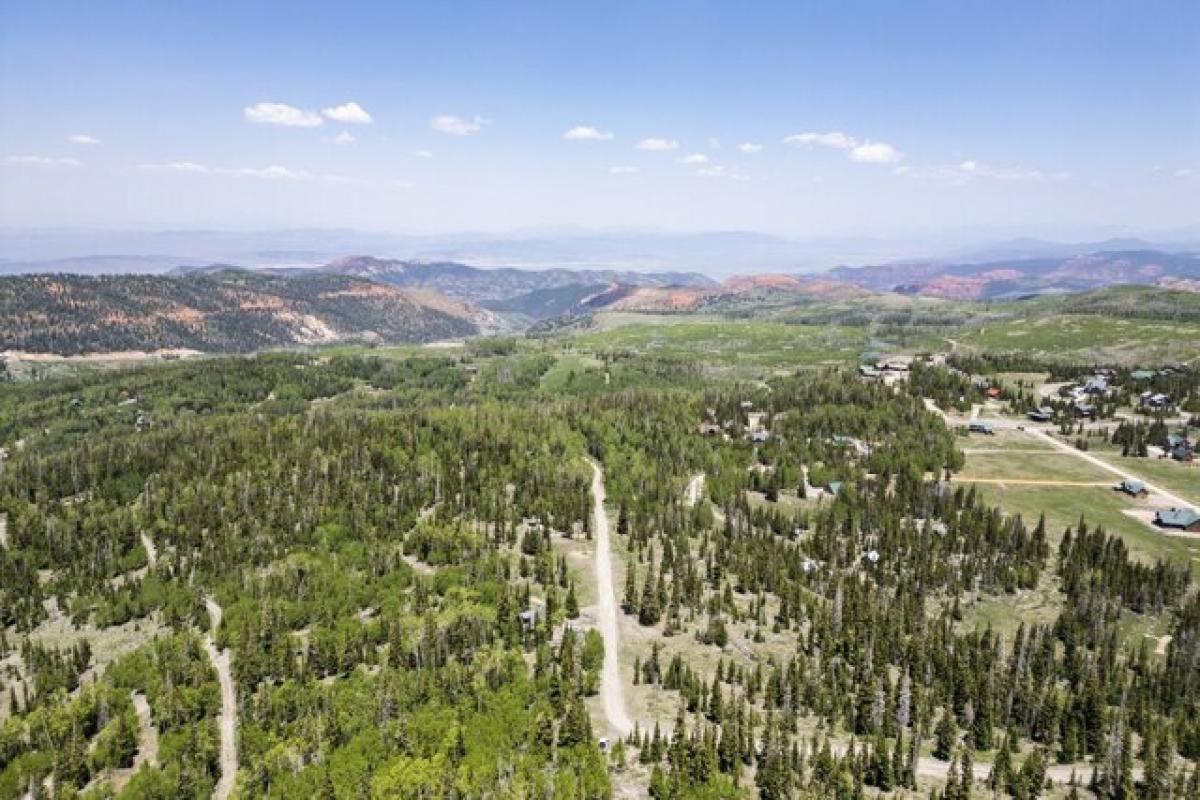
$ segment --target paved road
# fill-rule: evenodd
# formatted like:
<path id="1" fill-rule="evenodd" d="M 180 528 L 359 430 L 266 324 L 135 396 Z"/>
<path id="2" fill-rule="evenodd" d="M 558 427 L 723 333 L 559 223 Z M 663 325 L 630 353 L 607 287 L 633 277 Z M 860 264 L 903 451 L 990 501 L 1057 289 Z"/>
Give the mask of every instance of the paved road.
<path id="1" fill-rule="evenodd" d="M 236 734 L 237 722 L 236 696 L 230 668 L 230 650 L 217 651 L 215 643 L 215 634 L 221 623 L 223 613 L 221 607 L 211 599 L 205 600 L 210 619 L 210 631 L 204 636 L 204 645 L 209 658 L 218 675 L 221 693 L 221 711 L 219 719 L 221 776 L 212 796 L 214 800 L 228 800 L 234 788 L 238 763 Z"/>
<path id="2" fill-rule="evenodd" d="M 605 504 L 606 495 L 602 470 L 598 463 L 588 459 L 593 470 L 592 493 L 593 500 L 592 525 L 596 549 L 595 564 L 598 604 L 598 627 L 604 642 L 604 656 L 600 687 L 605 715 L 611 730 L 622 738 L 634 728 L 626 707 L 619 662 L 620 645 L 618 622 L 618 609 L 612 572 L 610 530 Z"/>

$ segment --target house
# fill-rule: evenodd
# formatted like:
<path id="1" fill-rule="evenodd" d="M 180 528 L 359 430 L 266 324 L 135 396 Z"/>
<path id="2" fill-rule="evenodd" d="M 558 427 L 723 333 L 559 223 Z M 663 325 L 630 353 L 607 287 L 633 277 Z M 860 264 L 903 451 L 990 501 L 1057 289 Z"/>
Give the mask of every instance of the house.
<path id="1" fill-rule="evenodd" d="M 994 399 L 999 397 L 1001 393 L 1000 389 L 996 387 L 990 387 L 986 393 L 988 397 Z"/>
<path id="2" fill-rule="evenodd" d="M 1088 379 L 1084 384 L 1082 388 L 1085 393 L 1093 395 L 1098 394 L 1104 394 L 1108 392 L 1109 387 L 1107 377 L 1097 375 Z"/>
<path id="3" fill-rule="evenodd" d="M 1130 378 L 1135 381 L 1145 381 L 1150 380 L 1154 377 L 1155 373 L 1150 370 L 1139 369 L 1130 373 Z"/>
<path id="4" fill-rule="evenodd" d="M 538 611 L 534 608 L 529 608 L 519 614 L 520 621 L 524 630 L 532 630 L 536 627 L 538 618 Z"/>
<path id="5" fill-rule="evenodd" d="M 720 435 L 722 432 L 722 428 L 717 422 L 707 420 L 700 423 L 699 422 L 698 429 L 699 434 L 704 436 L 713 435 Z"/>
<path id="6" fill-rule="evenodd" d="M 1042 406 L 1037 409 L 1027 413 L 1027 418 L 1036 422 L 1049 422 L 1053 419 L 1054 409 L 1048 406 Z"/>
<path id="7" fill-rule="evenodd" d="M 828 490 L 830 494 L 835 496 L 839 494 L 842 487 L 842 482 L 838 481 L 833 481 L 828 484 Z"/>
<path id="8" fill-rule="evenodd" d="M 1190 532 L 1200 532 L 1200 514 L 1193 509 L 1187 508 L 1172 508 L 1157 511 L 1155 517 L 1155 524 L 1161 527 Z"/>
<path id="9" fill-rule="evenodd" d="M 770 438 L 770 432 L 766 430 L 761 429 L 754 431 L 751 435 L 751 439 L 754 443 L 759 444 L 767 442 Z"/>
<path id="10" fill-rule="evenodd" d="M 970 420 L 968 427 L 969 432 L 974 433 L 979 433 L 987 435 L 994 435 L 994 428 L 990 423 L 979 420 Z"/>
<path id="11" fill-rule="evenodd" d="M 1186 440 L 1176 445 L 1169 450 L 1171 458 L 1176 461 L 1188 463 L 1195 459 L 1195 451 L 1191 443 Z"/>
<path id="12" fill-rule="evenodd" d="M 1077 402 L 1073 407 L 1075 414 L 1082 417 L 1093 417 L 1096 413 L 1096 409 L 1095 405 L 1088 403 Z"/>
<path id="13" fill-rule="evenodd" d="M 1172 404 L 1170 396 L 1163 393 L 1154 393 L 1147 391 L 1140 394 L 1139 403 L 1142 408 L 1155 409 L 1164 409 L 1170 407 Z"/>
<path id="14" fill-rule="evenodd" d="M 1144 484 L 1140 481 L 1126 479 L 1113 488 L 1130 496 L 1137 497 L 1146 497 L 1149 493 Z"/>
<path id="15" fill-rule="evenodd" d="M 859 365 L 859 376 L 865 379 L 876 379 L 881 377 L 882 373 L 878 368 L 868 365 Z"/>

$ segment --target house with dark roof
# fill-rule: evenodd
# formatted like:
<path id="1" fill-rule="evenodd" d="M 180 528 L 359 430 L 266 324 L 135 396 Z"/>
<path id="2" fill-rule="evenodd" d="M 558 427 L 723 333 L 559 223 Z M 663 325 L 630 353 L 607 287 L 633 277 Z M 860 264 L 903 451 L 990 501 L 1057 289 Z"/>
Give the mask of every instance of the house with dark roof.
<path id="1" fill-rule="evenodd" d="M 1146 497 L 1149 493 L 1144 484 L 1140 481 L 1126 479 L 1113 488 L 1132 497 Z"/>
<path id="2" fill-rule="evenodd" d="M 1172 508 L 1156 511 L 1155 524 L 1161 527 L 1190 532 L 1200 532 L 1200 513 L 1193 509 L 1187 508 Z"/>
<path id="3" fill-rule="evenodd" d="M 980 420 L 971 420 L 968 425 L 969 432 L 974 433 L 979 433 L 987 435 L 994 435 L 994 428 L 990 423 Z"/>
<path id="4" fill-rule="evenodd" d="M 1048 406 L 1042 406 L 1027 413 L 1027 418 L 1036 422 L 1049 422 L 1053 419 L 1054 409 Z"/>

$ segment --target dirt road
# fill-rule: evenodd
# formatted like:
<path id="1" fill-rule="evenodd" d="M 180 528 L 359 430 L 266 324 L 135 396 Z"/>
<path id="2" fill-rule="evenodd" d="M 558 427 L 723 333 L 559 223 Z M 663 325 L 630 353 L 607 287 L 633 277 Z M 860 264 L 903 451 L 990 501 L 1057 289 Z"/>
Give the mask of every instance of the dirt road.
<path id="1" fill-rule="evenodd" d="M 1070 453 L 1094 465 L 1125 480 L 1141 482 L 1150 493 L 1153 501 L 1181 508 L 1192 508 L 1193 504 L 1174 494 L 1166 491 L 1134 473 L 1125 470 L 1115 466 L 1106 461 L 1079 449 L 1052 436 L 1041 429 L 1027 428 L 1026 432 L 1052 445 L 1056 448 L 1064 452 Z"/>
<path id="2" fill-rule="evenodd" d="M 227 800 L 234 788 L 238 763 L 236 734 L 237 720 L 236 695 L 230 669 L 230 654 L 228 649 L 218 652 L 215 643 L 215 635 L 222 621 L 222 609 L 214 600 L 205 600 L 212 627 L 204 638 L 204 645 L 209 658 L 218 675 L 221 693 L 221 711 L 219 719 L 220 751 L 219 757 L 221 772 L 220 779 L 212 795 L 213 800 Z"/>
<path id="3" fill-rule="evenodd" d="M 618 621 L 618 609 L 612 573 L 610 529 L 605 503 L 606 495 L 602 471 L 599 464 L 589 459 L 593 472 L 592 488 L 593 508 L 592 527 L 596 550 L 595 563 L 595 574 L 597 585 L 597 599 L 598 628 L 604 642 L 604 655 L 600 687 L 605 715 L 610 729 L 615 734 L 622 737 L 632 731 L 633 725 L 627 710 L 619 664 L 620 647 Z"/>

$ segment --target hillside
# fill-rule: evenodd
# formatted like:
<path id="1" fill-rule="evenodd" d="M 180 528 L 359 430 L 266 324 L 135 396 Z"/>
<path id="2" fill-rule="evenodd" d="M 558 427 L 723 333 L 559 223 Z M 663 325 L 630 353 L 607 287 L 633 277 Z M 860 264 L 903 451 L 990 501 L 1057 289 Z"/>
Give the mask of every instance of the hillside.
<path id="1" fill-rule="evenodd" d="M 93 352 L 187 348 L 208 352 L 245 352 L 264 348 L 355 339 L 375 339 L 390 342 L 420 342 L 475 334 L 490 315 L 454 300 L 414 293 L 356 278 L 318 273 L 301 276 L 284 276 L 232 270 L 172 277 L 128 275 L 112 276 L 49 275 L 0 277 L 0 349 L 70 355 Z"/>
<path id="2" fill-rule="evenodd" d="M 1200 256 L 1192 253 L 1171 253 L 1155 250 L 1121 250 L 1060 257 L 1023 258 L 975 263 L 913 262 L 860 267 L 839 267 L 825 273 L 829 278 L 869 289 L 960 299 L 1003 299 L 1035 294 L 1078 292 L 1122 284 L 1177 286 L 1185 289 L 1200 276 Z"/>
<path id="3" fill-rule="evenodd" d="M 453 262 L 408 261 L 360 256 L 353 256 L 336 260 L 322 268 L 324 272 L 370 279 L 401 287 L 429 289 L 448 296 L 475 303 L 512 302 L 521 296 L 552 289 L 570 289 L 584 297 L 599 285 L 664 286 L 712 286 L 714 282 L 701 274 L 672 272 L 650 273 L 586 269 L 581 270 L 557 269 L 480 268 Z M 530 305 L 536 305 L 538 295 L 534 295 Z"/>

